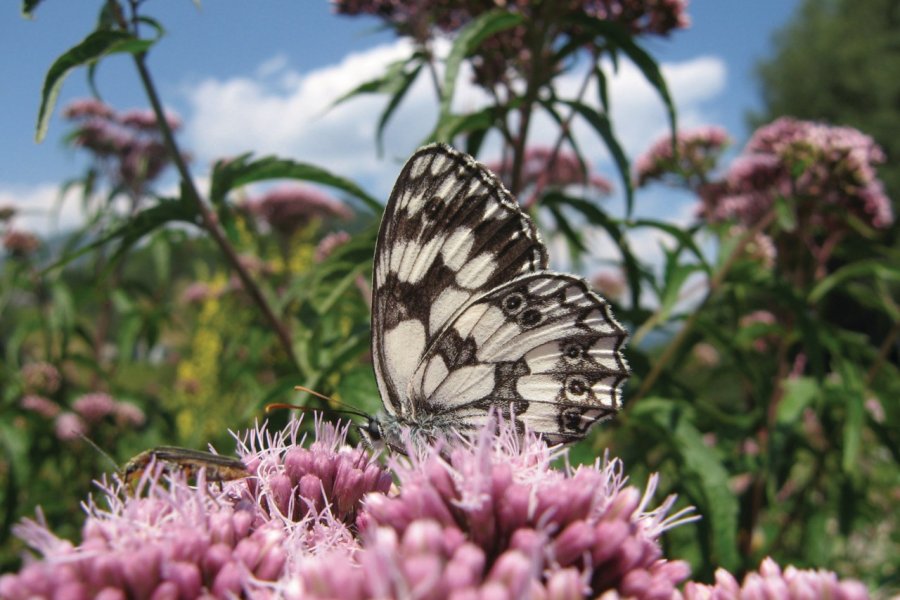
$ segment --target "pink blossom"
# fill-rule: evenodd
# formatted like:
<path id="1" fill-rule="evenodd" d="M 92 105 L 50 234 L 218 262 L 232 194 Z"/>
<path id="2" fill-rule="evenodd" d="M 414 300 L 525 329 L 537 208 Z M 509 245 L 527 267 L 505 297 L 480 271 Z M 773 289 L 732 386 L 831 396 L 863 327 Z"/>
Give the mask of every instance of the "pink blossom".
<path id="1" fill-rule="evenodd" d="M 56 403 L 46 397 L 34 394 L 30 394 L 23 397 L 20 401 L 20 407 L 24 410 L 37 413 L 46 418 L 51 419 L 57 416 L 61 411 L 61 407 Z"/>
<path id="2" fill-rule="evenodd" d="M 688 576 L 686 563 L 665 561 L 656 540 L 663 531 L 687 520 L 685 511 L 667 517 L 675 499 L 671 497 L 655 510 L 646 509 L 657 482 L 653 477 L 645 492 L 626 486 L 621 462 L 614 460 L 597 461 L 594 465 L 558 471 L 551 468 L 551 462 L 566 451 L 548 448 L 545 443 L 527 432 L 521 439 L 513 426 L 501 422 L 496 430 L 489 426 L 476 438 L 444 451 L 446 460 L 435 454 L 415 455 L 408 459 L 393 458 L 391 466 L 400 482 L 398 496 L 369 495 L 359 524 L 365 535 L 359 561 L 364 565 L 380 561 L 385 568 L 366 570 L 363 588 L 375 595 L 431 583 L 433 597 L 446 597 L 452 593 L 484 593 L 499 581 L 507 591 L 544 588 L 551 583 L 546 573 L 561 569 L 578 574 L 578 589 L 592 597 L 610 589 L 640 599 L 671 594 L 675 585 Z M 413 564 L 429 563 L 428 572 L 410 571 L 411 554 L 419 556 Z M 458 561 L 475 566 L 464 577 L 454 566 Z"/>
<path id="3" fill-rule="evenodd" d="M 294 184 L 275 188 L 248 203 L 250 210 L 260 216 L 272 228 L 283 233 L 291 234 L 314 219 L 334 217 L 345 219 L 352 217 L 352 210 L 335 198 L 317 188 L 305 185 Z"/>
<path id="4" fill-rule="evenodd" d="M 686 600 L 705 600 L 724 599 L 749 600 L 757 598 L 770 598 L 774 600 L 804 600 L 810 598 L 829 598 L 835 600 L 863 600 L 869 597 L 867 590 L 860 582 L 851 580 L 839 580 L 834 573 L 820 570 L 803 570 L 790 566 L 783 569 L 769 557 L 762 562 L 758 572 L 748 573 L 741 584 L 729 573 L 723 569 L 718 569 L 715 576 L 716 582 L 712 585 L 689 582 L 685 587 L 683 597 L 680 593 L 677 597 Z"/>
<path id="5" fill-rule="evenodd" d="M 95 98 L 86 98 L 73 101 L 64 108 L 62 113 L 65 118 L 72 120 L 94 117 L 105 119 L 113 118 L 114 114 L 113 109 L 101 101 Z"/>
<path id="6" fill-rule="evenodd" d="M 80 416 L 71 412 L 63 412 L 56 417 L 54 428 L 56 437 L 62 441 L 72 441 L 80 438 L 87 432 L 87 426 Z"/>
<path id="7" fill-rule="evenodd" d="M 735 160 L 722 184 L 704 194 L 704 215 L 713 222 L 732 218 L 749 227 L 770 210 L 778 198 L 790 198 L 797 214 L 798 226 L 805 229 L 823 229 L 829 233 L 849 227 L 846 222 L 847 215 L 854 215 L 875 228 L 885 228 L 894 222 L 891 205 L 877 176 L 876 166 L 885 162 L 885 154 L 872 138 L 852 128 L 786 118 L 782 118 L 757 130 L 747 144 L 741 157 Z"/>
<path id="8" fill-rule="evenodd" d="M 588 17 L 617 23 L 635 34 L 665 35 L 672 31 L 690 25 L 686 12 L 686 0 L 663 0 L 652 2 L 644 0 L 606 0 L 602 2 L 579 0 L 567 0 L 555 2 L 552 11 L 540 11 L 541 3 L 535 0 L 502 3 L 508 11 L 523 15 L 527 22 L 541 22 L 546 29 L 553 32 L 561 39 L 570 39 L 583 33 L 575 23 L 578 17 Z M 485 12 L 495 8 L 495 3 L 470 0 L 459 2 L 448 2 L 442 0 L 333 0 L 334 11 L 346 15 L 370 14 L 382 19 L 400 35 L 410 37 L 420 43 L 438 35 L 455 32 Z M 472 58 L 476 83 L 487 88 L 508 80 L 510 74 L 531 74 L 534 63 L 539 63 L 546 71 L 553 72 L 562 68 L 556 61 L 553 51 L 557 46 L 549 43 L 541 56 L 533 56 L 527 26 L 522 25 L 493 34 L 482 43 Z M 596 52 L 594 43 L 586 42 L 584 47 Z"/>
<path id="9" fill-rule="evenodd" d="M 546 188 L 561 187 L 572 185 L 586 185 L 603 194 L 612 193 L 613 187 L 609 180 L 590 171 L 589 167 L 581 163 L 573 152 L 560 149 L 556 152 L 550 147 L 530 147 L 526 149 L 520 175 L 520 185 L 524 188 L 530 188 L 530 197 L 535 198 L 541 195 Z M 487 168 L 507 183 L 511 183 L 513 167 L 510 160 L 486 164 Z M 526 200 L 524 204 L 530 204 Z"/>
<path id="10" fill-rule="evenodd" d="M 723 152 L 731 144 L 731 139 L 723 128 L 715 126 L 706 126 L 693 129 L 679 131 L 674 145 L 677 154 L 673 156 L 673 146 L 672 137 L 668 135 L 658 139 L 650 148 L 635 161 L 635 179 L 638 186 L 644 185 L 654 180 L 662 180 L 669 176 L 673 176 L 693 187 L 705 181 L 718 162 Z"/>
<path id="11" fill-rule="evenodd" d="M 84 418 L 87 422 L 91 423 L 98 422 L 108 415 L 115 413 L 116 409 L 116 402 L 110 395 L 102 392 L 84 394 L 73 402 L 73 409 Z"/>
<path id="12" fill-rule="evenodd" d="M 0 597 L 14 599 L 37 597 L 159 598 L 172 597 L 332 598 L 357 599 L 374 597 L 457 598 L 669 598 L 679 595 L 675 587 L 689 576 L 687 563 L 665 559 L 658 541 L 663 531 L 692 519 L 685 510 L 671 515 L 673 496 L 654 509 L 649 506 L 658 479 L 653 476 L 644 492 L 627 485 L 621 461 L 606 458 L 588 466 L 555 468 L 565 462 L 566 448 L 551 448 L 532 434 L 518 432 L 511 423 L 490 423 L 477 435 L 436 446 L 410 443 L 410 457 L 391 456 L 386 471 L 363 449 L 346 446 L 348 427 L 317 421 L 308 448 L 296 420 L 283 430 L 270 432 L 264 425 L 242 435 L 237 450 L 251 477 L 209 484 L 202 468 L 193 487 L 179 472 L 163 477 L 164 465 L 149 463 L 132 491 L 119 482 L 101 484 L 102 500 L 85 502 L 87 517 L 77 544 L 56 537 L 38 520 L 17 525 L 14 532 L 40 554 L 20 570 L 0 577 Z M 768 563 L 744 582 L 744 589 L 838 591 L 853 599 L 861 588 L 827 573 L 779 569 L 774 563 Z M 694 599 L 742 589 L 721 573 L 715 587 L 688 583 L 684 596 Z"/>
<path id="13" fill-rule="evenodd" d="M 137 194 L 143 192 L 145 185 L 156 179 L 170 162 L 170 158 L 157 127 L 157 121 L 153 111 L 138 109 L 117 113 L 108 106 L 89 100 L 76 102 L 63 112 L 67 117 L 77 122 L 75 130 L 70 137 L 74 145 L 84 148 L 94 155 L 104 174 L 111 179 L 114 185 L 122 185 Z M 166 118 L 171 128 L 176 129 L 181 126 L 177 116 L 167 113 Z"/>
<path id="14" fill-rule="evenodd" d="M 316 247 L 314 260 L 318 263 L 323 262 L 338 247 L 350 241 L 351 237 L 350 234 L 344 231 L 331 232 L 323 238 Z"/>
<path id="15" fill-rule="evenodd" d="M 40 247 L 41 243 L 37 236 L 29 232 L 15 229 L 7 229 L 3 237 L 3 246 L 12 256 L 19 257 L 24 257 L 33 253 Z"/>
<path id="16" fill-rule="evenodd" d="M 182 292 L 180 298 L 182 303 L 189 304 L 194 304 L 201 303 L 215 296 L 214 292 L 207 282 L 193 282 L 186 287 Z"/>
<path id="17" fill-rule="evenodd" d="M 61 376 L 59 370 L 53 365 L 47 362 L 42 361 L 25 364 L 21 370 L 21 375 L 26 390 L 42 394 L 52 395 L 59 390 L 61 383 Z"/>
<path id="18" fill-rule="evenodd" d="M 116 402 L 113 411 L 117 424 L 138 427 L 142 426 L 146 421 L 146 416 L 143 410 L 133 403 L 125 401 L 120 402 Z"/>
<path id="19" fill-rule="evenodd" d="M 134 109 L 123 112 L 117 116 L 117 120 L 124 126 L 144 130 L 156 130 L 158 126 L 158 121 L 155 113 L 149 109 Z M 178 116 L 167 112 L 165 115 L 168 127 L 174 131 L 178 130 L 181 126 L 181 121 Z"/>
<path id="20" fill-rule="evenodd" d="M 595 289 L 602 295 L 610 299 L 620 299 L 627 289 L 627 284 L 621 272 L 605 270 L 597 273 L 591 278 L 591 286 Z"/>
<path id="21" fill-rule="evenodd" d="M 747 240 L 743 250 L 743 256 L 750 260 L 755 261 L 767 268 L 773 268 L 777 257 L 777 252 L 772 238 L 768 235 L 762 232 L 756 232 Z M 742 238 L 747 234 L 747 228 L 742 225 L 732 225 L 728 231 L 728 237 L 736 240 Z"/>
<path id="22" fill-rule="evenodd" d="M 391 483 L 390 475 L 361 448 L 350 449 L 345 446 L 350 423 L 339 426 L 317 420 L 315 441 L 307 448 L 297 443 L 298 422 L 284 431 L 279 439 L 273 440 L 251 430 L 242 443 L 243 459 L 258 473 L 265 472 L 267 477 L 259 479 L 259 487 L 256 491 L 259 503 L 269 514 L 296 521 L 302 521 L 312 514 L 318 514 L 327 508 L 332 517 L 348 524 L 354 523 L 362 497 L 369 492 L 387 492 Z"/>
<path id="23" fill-rule="evenodd" d="M 721 356 L 718 350 L 713 345 L 706 342 L 700 342 L 693 347 L 692 352 L 694 357 L 698 363 L 705 367 L 716 367 L 721 361 Z"/>

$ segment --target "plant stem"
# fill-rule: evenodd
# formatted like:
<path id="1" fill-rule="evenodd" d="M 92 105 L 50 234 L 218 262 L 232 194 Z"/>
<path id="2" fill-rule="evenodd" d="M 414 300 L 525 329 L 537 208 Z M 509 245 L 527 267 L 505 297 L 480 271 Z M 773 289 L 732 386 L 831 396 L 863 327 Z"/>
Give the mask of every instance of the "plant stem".
<path id="1" fill-rule="evenodd" d="M 218 246 L 242 282 L 244 289 L 259 308 L 275 332 L 283 349 L 293 364 L 298 365 L 290 335 L 284 324 L 279 320 L 246 268 L 242 265 L 236 252 L 219 227 L 217 218 L 204 202 L 197 190 L 186 163 L 176 144 L 172 131 L 168 124 L 162 105 L 145 62 L 145 53 L 134 54 L 134 60 L 144 87 L 156 116 L 166 148 L 180 175 L 183 193 L 201 216 L 203 226 Z"/>
<path id="2" fill-rule="evenodd" d="M 528 200 L 523 203 L 523 207 L 527 210 L 531 208 L 538 200 L 539 193 L 545 184 L 551 171 L 553 165 L 556 161 L 563 142 L 568 135 L 570 126 L 576 114 L 576 109 L 573 107 L 559 125 L 560 132 L 553 146 L 544 170 L 541 175 L 540 179 L 535 187 L 535 191 Z M 575 98 L 577 102 L 581 102 L 583 98 L 592 77 L 593 72 L 589 69 L 580 85 L 579 89 Z M 586 168 L 583 174 L 586 183 L 589 175 Z M 594 59 L 596 62 L 596 55 Z"/>

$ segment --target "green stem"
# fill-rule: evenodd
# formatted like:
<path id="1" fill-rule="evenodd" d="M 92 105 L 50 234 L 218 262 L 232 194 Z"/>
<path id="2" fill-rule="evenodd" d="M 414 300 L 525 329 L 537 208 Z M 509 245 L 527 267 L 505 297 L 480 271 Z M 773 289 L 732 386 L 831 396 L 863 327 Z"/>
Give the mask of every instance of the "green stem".
<path id="1" fill-rule="evenodd" d="M 179 173 L 184 194 L 201 217 L 203 226 L 220 249 L 242 282 L 244 289 L 259 308 L 275 332 L 284 351 L 296 368 L 298 364 L 289 332 L 283 323 L 277 317 L 248 271 L 241 263 L 237 253 L 219 227 L 216 216 L 205 204 L 197 190 L 186 163 L 174 140 L 174 136 L 165 116 L 162 105 L 145 62 L 145 54 L 134 54 L 134 60 L 143 85 L 155 113 L 166 148 Z"/>

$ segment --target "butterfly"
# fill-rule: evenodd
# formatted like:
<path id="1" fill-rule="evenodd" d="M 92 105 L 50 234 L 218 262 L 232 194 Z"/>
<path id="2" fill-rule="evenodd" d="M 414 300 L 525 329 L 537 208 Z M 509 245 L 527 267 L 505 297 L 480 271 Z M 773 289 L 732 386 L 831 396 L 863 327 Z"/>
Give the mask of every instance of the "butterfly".
<path id="1" fill-rule="evenodd" d="M 471 157 L 440 143 L 418 149 L 403 167 L 387 203 L 376 242 L 372 307 L 372 355 L 377 383 L 386 414 L 370 418 L 362 433 L 371 440 L 404 451 L 404 434 L 434 439 L 455 431 L 463 434 L 482 428 L 493 412 L 514 422 L 517 429 L 539 433 L 551 444 L 573 442 L 584 437 L 592 425 L 608 418 L 621 408 L 620 387 L 630 372 L 621 350 L 628 334 L 612 315 L 608 302 L 593 292 L 581 277 L 549 271 L 547 250 L 534 224 L 494 174 Z"/>

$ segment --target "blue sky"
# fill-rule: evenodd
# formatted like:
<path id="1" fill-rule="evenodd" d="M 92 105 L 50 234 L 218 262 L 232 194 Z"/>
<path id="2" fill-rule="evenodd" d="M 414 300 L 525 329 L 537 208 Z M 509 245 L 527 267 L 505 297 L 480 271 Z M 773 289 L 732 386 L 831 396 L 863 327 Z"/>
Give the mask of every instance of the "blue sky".
<path id="1" fill-rule="evenodd" d="M 372 135 L 382 100 L 374 98 L 351 102 L 336 110 L 324 112 L 330 101 L 374 73 L 388 60 L 399 57 L 405 50 L 388 32 L 377 32 L 377 20 L 334 16 L 325 0 L 267 0 L 263 2 L 205 2 L 199 8 L 190 0 L 145 2 L 145 11 L 161 21 L 169 33 L 153 51 L 148 62 L 167 106 L 180 114 L 185 123 L 180 141 L 195 156 L 194 171 L 202 181 L 211 161 L 219 156 L 250 150 L 311 161 L 357 179 L 375 193 L 384 196 L 399 169 L 398 161 L 409 154 L 432 125 L 433 103 L 424 87 L 408 101 L 387 133 L 387 156 L 378 159 Z M 67 126 L 56 116 L 42 145 L 34 142 L 34 125 L 43 75 L 53 59 L 89 32 L 95 17 L 94 2 L 46 0 L 32 22 L 19 18 L 19 1 L 3 3 L 0 72 L 2 76 L 0 126 L 0 205 L 11 202 L 32 208 L 24 224 L 44 232 L 43 220 L 61 181 L 80 174 L 82 159 L 60 143 Z M 686 126 L 709 123 L 725 126 L 741 142 L 745 139 L 744 114 L 759 103 L 753 64 L 771 51 L 771 33 L 786 22 L 800 2 L 796 0 L 694 0 L 689 7 L 693 27 L 664 39 L 644 39 L 645 46 L 663 64 Z M 625 68 L 613 86 L 613 114 L 619 133 L 633 157 L 665 129 L 661 105 L 633 71 Z M 146 105 L 136 75 L 126 57 L 114 57 L 101 65 L 97 79 L 105 101 L 121 109 Z M 75 72 L 65 83 L 58 106 L 88 94 L 83 72 Z M 597 167 L 611 178 L 615 175 L 601 146 L 596 144 Z M 73 202 L 60 219 L 63 226 L 77 221 L 77 207 Z M 468 96 L 464 89 L 458 100 L 464 106 Z"/>

